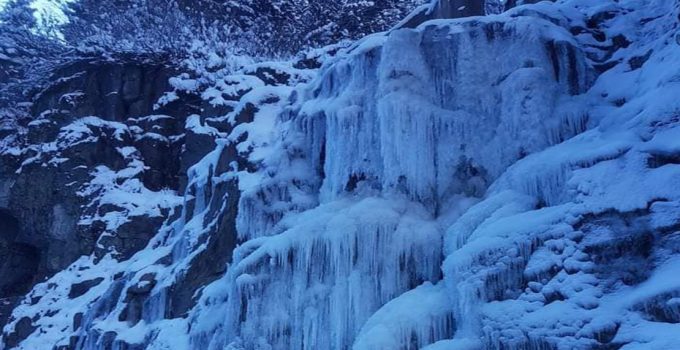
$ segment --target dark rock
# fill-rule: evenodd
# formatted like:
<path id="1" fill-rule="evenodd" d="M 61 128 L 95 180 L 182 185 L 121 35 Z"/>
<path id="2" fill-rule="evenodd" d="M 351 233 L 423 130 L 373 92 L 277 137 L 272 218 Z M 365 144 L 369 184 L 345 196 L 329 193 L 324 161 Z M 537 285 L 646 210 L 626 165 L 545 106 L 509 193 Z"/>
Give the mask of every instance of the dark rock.
<path id="1" fill-rule="evenodd" d="M 237 124 L 244 123 L 249 123 L 253 121 L 255 115 L 258 111 L 259 110 L 254 104 L 250 103 L 246 103 L 246 105 L 240 110 L 235 119 L 236 119 Z"/>
<path id="2" fill-rule="evenodd" d="M 324 48 L 320 50 L 316 49 L 309 52 L 303 52 L 297 55 L 293 64 L 293 67 L 297 69 L 316 69 L 321 68 L 323 62 L 325 57 L 332 57 L 336 55 L 342 47 L 342 45 L 331 45 Z"/>
<path id="3" fill-rule="evenodd" d="M 294 68 L 299 69 L 317 69 L 319 68 L 323 65 L 318 57 L 305 57 L 298 60 L 294 63 Z"/>
<path id="4" fill-rule="evenodd" d="M 599 42 L 603 42 L 606 41 L 606 34 L 603 32 L 598 30 L 594 30 L 593 32 L 592 30 L 592 35 L 595 40 Z"/>
<path id="5" fill-rule="evenodd" d="M 448 19 L 475 16 L 483 16 L 485 13 L 485 1 L 471 0 L 437 0 L 435 5 L 432 9 L 425 7 L 421 7 L 419 12 L 415 12 L 403 23 L 401 27 L 406 28 L 414 28 L 427 21 L 434 19 Z"/>
<path id="6" fill-rule="evenodd" d="M 20 296 L 29 291 L 38 274 L 38 268 L 41 254 L 39 249 L 29 244 L 16 242 L 17 237 L 21 237 L 21 230 L 17 218 L 11 215 L 9 211 L 0 209 L 0 254 L 3 258 L 0 263 L 0 299 L 4 298 Z"/>
<path id="7" fill-rule="evenodd" d="M 612 43 L 616 49 L 621 48 L 627 48 L 630 44 L 631 43 L 624 35 L 620 34 L 616 35 L 617 36 L 612 37 Z"/>
<path id="8" fill-rule="evenodd" d="M 674 292 L 664 293 L 650 297 L 643 301 L 636 304 L 633 309 L 641 313 L 647 319 L 654 322 L 658 322 L 680 324 L 680 290 Z"/>
<path id="9" fill-rule="evenodd" d="M 115 204 L 110 203 L 106 203 L 101 205 L 97 207 L 97 213 L 101 216 L 103 216 L 111 212 L 121 212 L 125 210 L 125 208 Z"/>
<path id="10" fill-rule="evenodd" d="M 287 85 L 291 77 L 289 73 L 271 67 L 261 66 L 252 71 L 248 71 L 244 72 L 244 73 L 253 75 L 257 77 L 268 85 Z"/>
<path id="11" fill-rule="evenodd" d="M 129 56 L 117 60 L 83 59 L 68 63 L 55 71 L 51 79 L 54 83 L 41 92 L 35 97 L 32 111 L 34 115 L 39 115 L 42 111 L 57 109 L 66 111 L 74 118 L 93 115 L 109 120 L 123 121 L 129 117 L 147 115 L 152 114 L 154 105 L 163 93 L 170 90 L 168 79 L 175 75 L 175 71 L 162 61 L 153 62 L 145 57 L 135 57 Z"/>
<path id="12" fill-rule="evenodd" d="M 597 13 L 589 18 L 586 22 L 587 27 L 590 28 L 598 28 L 601 24 L 610 19 L 611 19 L 616 16 L 616 12 L 610 11 L 605 11 Z"/>
<path id="13" fill-rule="evenodd" d="M 631 69 L 631 70 L 635 70 L 641 68 L 644 64 L 650 57 L 653 52 L 653 50 L 648 50 L 644 55 L 638 56 L 631 58 L 628 62 Z"/>
<path id="14" fill-rule="evenodd" d="M 551 292 L 543 294 L 545 299 L 545 303 L 546 305 L 552 303 L 556 301 L 562 301 L 566 300 L 566 298 L 563 294 L 558 291 L 551 291 Z"/>
<path id="15" fill-rule="evenodd" d="M 133 255 L 147 245 L 149 240 L 157 233 L 158 229 L 166 219 L 162 216 L 150 216 L 143 215 L 139 216 L 129 216 L 126 222 L 119 226 L 115 233 L 101 238 L 95 252 L 96 256 L 100 258 L 112 251 L 117 252 L 116 257 L 123 260 L 127 260 Z"/>
<path id="16" fill-rule="evenodd" d="M 28 142 L 33 143 L 45 143 L 50 141 L 56 139 L 60 129 L 58 124 L 55 120 L 49 119 L 49 114 L 46 118 L 42 119 L 38 119 L 28 124 L 28 135 L 27 133 Z"/>
<path id="17" fill-rule="evenodd" d="M 233 250 L 238 242 L 236 227 L 236 219 L 240 193 L 237 181 L 230 180 L 214 184 L 211 190 L 212 194 L 208 206 L 208 212 L 204 220 L 205 225 L 209 228 L 209 233 L 203 236 L 200 243 L 207 243 L 206 249 L 200 252 L 192 261 L 187 270 L 170 289 L 169 296 L 172 307 L 168 310 L 170 318 L 183 317 L 195 305 L 197 293 L 202 287 L 222 276 L 226 268 L 227 263 L 231 261 Z M 219 174 L 227 170 L 231 161 L 238 161 L 238 156 L 234 146 L 224 148 L 214 173 Z M 215 220 L 214 225 L 208 225 Z"/>
<path id="18" fill-rule="evenodd" d="M 165 137 L 155 133 L 146 133 L 135 142 L 135 146 L 141 154 L 145 164 L 148 168 L 144 172 L 143 177 L 143 181 L 146 187 L 154 191 L 158 191 L 165 188 L 177 189 L 178 185 L 178 181 L 179 163 L 175 157 L 172 157 L 173 152 L 170 140 Z"/>
<path id="19" fill-rule="evenodd" d="M 201 115 L 205 117 L 217 117 L 224 116 L 233 111 L 233 107 L 229 105 L 213 104 L 206 101 L 203 102 L 201 110 L 202 110 Z"/>
<path id="20" fill-rule="evenodd" d="M 220 132 L 227 133 L 228 133 L 233 129 L 233 125 L 229 122 L 227 118 L 221 118 L 215 117 L 217 118 L 206 118 L 205 121 L 206 125 L 207 125 L 214 128 Z"/>
<path id="21" fill-rule="evenodd" d="M 598 331 L 595 335 L 595 339 L 602 344 L 608 344 L 612 342 L 618 332 L 619 328 L 620 328 L 620 324 L 615 324 L 611 325 L 607 326 L 609 327 L 604 327 Z"/>
<path id="22" fill-rule="evenodd" d="M 600 64 L 594 65 L 595 70 L 600 74 L 604 73 L 605 72 L 619 64 L 621 62 L 616 60 L 614 61 L 610 61 L 603 64 Z"/>
<path id="23" fill-rule="evenodd" d="M 92 288 L 100 284 L 104 281 L 104 278 L 100 277 L 95 279 L 85 281 L 72 285 L 69 292 L 69 298 L 73 299 L 81 296 L 85 294 Z"/>
<path id="24" fill-rule="evenodd" d="M 127 322 L 131 324 L 137 324 L 142 318 L 142 314 L 144 307 L 144 303 L 156 284 L 155 274 L 151 273 L 144 274 L 137 283 L 127 289 L 126 296 L 124 301 L 126 304 L 118 318 L 122 322 Z"/>
<path id="25" fill-rule="evenodd" d="M 649 226 L 649 218 L 647 210 L 629 213 L 609 212 L 584 218 L 577 228 L 586 234 L 582 243 L 585 252 L 596 265 L 595 274 L 603 280 L 618 280 L 630 285 L 635 285 L 647 279 L 652 268 L 651 253 L 656 238 Z"/>
<path id="26" fill-rule="evenodd" d="M 185 147 L 180 157 L 180 174 L 179 187 L 182 192 L 186 189 L 187 181 L 187 171 L 191 166 L 195 164 L 216 147 L 215 139 L 214 135 L 202 133 L 197 133 L 191 129 L 187 129 L 185 136 Z"/>
<path id="27" fill-rule="evenodd" d="M 138 127 L 142 130 L 142 134 L 149 133 L 155 133 L 167 137 L 180 134 L 183 130 L 183 118 L 179 118 L 166 115 L 154 115 L 138 118 L 129 118 L 126 122 L 127 125 L 131 127 Z"/>
<path id="28" fill-rule="evenodd" d="M 647 166 L 652 169 L 661 167 L 667 165 L 680 165 L 680 154 L 658 153 L 651 154 L 647 160 Z"/>
<path id="29" fill-rule="evenodd" d="M 35 331 L 37 327 L 33 325 L 33 321 L 28 317 L 22 317 L 15 325 L 13 331 L 5 334 L 3 338 L 6 347 L 10 349 L 17 347 L 21 341 L 27 337 Z"/>
<path id="30" fill-rule="evenodd" d="M 106 350 L 115 348 L 113 346 L 117 336 L 117 332 L 110 331 L 105 333 L 104 333 L 99 340 L 98 344 L 102 349 L 106 349 Z"/>
<path id="31" fill-rule="evenodd" d="M 58 166 L 48 163 L 43 163 L 39 158 L 31 163 L 23 165 L 21 173 L 15 176 L 13 184 L 9 192 L 8 209 L 19 222 L 21 229 L 15 241 L 21 245 L 39 248 L 39 254 L 32 254 L 39 264 L 39 276 L 45 276 L 60 270 L 85 253 L 76 242 L 81 243 L 76 236 L 76 224 L 84 199 L 76 195 L 77 187 L 68 187 L 68 183 L 76 182 L 85 183 L 90 175 L 77 171 L 69 172 L 60 172 Z M 36 185 L 35 180 L 40 178 L 40 185 Z"/>
<path id="32" fill-rule="evenodd" d="M 78 143 L 72 147 L 67 148 L 62 151 L 62 155 L 68 159 L 69 164 L 74 164 L 90 166 L 101 165 L 106 164 L 111 170 L 120 170 L 125 168 L 126 164 L 125 160 L 116 147 L 120 146 L 113 137 L 104 136 L 98 137 L 91 142 L 82 142 Z"/>
<path id="33" fill-rule="evenodd" d="M 20 297 L 8 297 L 6 298 L 0 298 L 0 329 L 4 328 L 10 318 L 12 310 L 17 306 L 21 299 Z"/>
<path id="34" fill-rule="evenodd" d="M 79 312 L 75 314 L 73 318 L 73 330 L 75 331 L 79 329 L 80 329 L 83 324 L 83 313 Z"/>
<path id="35" fill-rule="evenodd" d="M 150 292 L 156 284 L 155 274 L 151 273 L 148 273 L 143 275 L 140 279 L 138 283 L 128 288 L 127 293 L 133 295 L 145 295 L 150 293 Z"/>

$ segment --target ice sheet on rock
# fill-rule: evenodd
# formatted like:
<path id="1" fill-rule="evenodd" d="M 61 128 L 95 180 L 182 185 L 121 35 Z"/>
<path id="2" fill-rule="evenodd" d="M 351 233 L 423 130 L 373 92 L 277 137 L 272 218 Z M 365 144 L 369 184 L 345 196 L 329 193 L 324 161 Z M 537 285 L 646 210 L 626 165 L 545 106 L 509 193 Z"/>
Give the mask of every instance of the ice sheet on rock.
<path id="1" fill-rule="evenodd" d="M 588 66 L 578 48 L 560 28 L 544 20 L 520 16 L 516 18 L 496 17 L 463 21 L 442 21 L 423 25 L 418 30 L 402 29 L 391 32 L 381 45 L 364 50 L 352 51 L 324 71 L 313 90 L 313 97 L 304 103 L 298 119 L 325 125 L 310 144 L 325 143 L 323 200 L 330 200 L 364 182 L 383 191 L 408 193 L 412 199 L 422 202 L 435 211 L 441 198 L 456 193 L 478 195 L 515 160 L 561 141 L 583 131 L 587 121 L 584 103 L 571 96 L 585 91 L 591 79 Z M 510 55 L 500 62 L 494 59 L 499 51 L 508 52 L 522 51 L 522 55 Z M 487 59 L 496 63 L 488 66 L 478 64 Z"/>
<path id="2" fill-rule="evenodd" d="M 442 283 L 436 286 L 427 281 L 426 283 L 397 297 L 383 306 L 371 316 L 362 328 L 352 347 L 355 350 L 377 350 L 420 349 L 439 340 L 450 338 L 455 331 L 455 322 L 453 318 L 453 310 L 448 307 L 453 303 Z"/>
<path id="3" fill-rule="evenodd" d="M 421 350 L 478 350 L 483 348 L 479 340 L 475 339 L 465 338 L 459 339 L 442 340 L 422 348 Z"/>
<path id="4" fill-rule="evenodd" d="M 400 200 L 369 197 L 358 201 L 346 199 L 329 203 L 289 219 L 284 225 L 290 228 L 279 235 L 249 240 L 235 251 L 235 263 L 226 276 L 229 294 L 216 300 L 227 300 L 223 334 L 212 342 L 239 337 L 248 349 L 263 340 L 275 349 L 305 349 L 310 347 L 341 348 L 350 346 L 360 327 L 378 308 L 393 298 L 425 281 L 436 281 L 438 277 L 439 255 L 434 250 L 441 246 L 441 233 L 422 206 Z M 283 329 L 294 329 L 294 333 L 286 335 Z M 225 307 L 219 304 L 210 307 Z M 326 329 L 335 329 L 332 334 Z"/>

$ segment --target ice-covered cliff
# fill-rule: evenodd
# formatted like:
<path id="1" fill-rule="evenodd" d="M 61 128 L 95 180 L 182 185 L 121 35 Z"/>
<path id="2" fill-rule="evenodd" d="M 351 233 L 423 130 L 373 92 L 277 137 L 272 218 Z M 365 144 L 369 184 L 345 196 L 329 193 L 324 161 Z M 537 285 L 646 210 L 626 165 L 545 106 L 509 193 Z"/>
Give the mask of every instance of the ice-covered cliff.
<path id="1" fill-rule="evenodd" d="M 115 169 L 99 167 L 82 196 L 101 209 L 107 203 L 126 215 L 91 215 L 80 219 L 110 224 L 96 243 L 102 247 L 35 287 L 13 311 L 3 336 L 3 349 L 254 349 L 453 350 L 680 349 L 680 140 L 680 5 L 672 0 L 626 1 L 563 0 L 518 6 L 496 15 L 406 22 L 389 32 L 369 36 L 348 47 L 320 53 L 324 64 L 318 70 L 300 62 L 249 64 L 200 88 L 186 75 L 170 79 L 174 90 L 160 98 L 163 103 L 200 95 L 204 112 L 183 118 L 172 134 L 144 134 L 167 129 L 161 116 L 112 122 L 94 118 L 79 119 L 60 128 L 55 147 L 46 140 L 38 155 L 74 147 L 97 133 L 117 140 L 123 163 Z M 181 145 L 184 162 L 172 179 L 183 199 L 168 189 L 147 188 L 158 181 L 135 182 L 136 171 L 142 174 L 147 156 L 137 140 L 164 138 Z M 141 215 L 155 209 L 164 222 L 145 247 L 123 245 L 132 231 L 118 229 L 136 211 Z M 166 171 L 160 166 L 155 180 Z"/>

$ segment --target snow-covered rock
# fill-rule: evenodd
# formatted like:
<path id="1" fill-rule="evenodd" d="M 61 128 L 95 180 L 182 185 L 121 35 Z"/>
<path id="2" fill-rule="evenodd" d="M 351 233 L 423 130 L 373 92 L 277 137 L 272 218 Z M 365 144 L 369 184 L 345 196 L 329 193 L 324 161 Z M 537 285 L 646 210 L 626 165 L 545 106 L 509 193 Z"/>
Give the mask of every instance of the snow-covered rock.
<path id="1" fill-rule="evenodd" d="M 173 102 L 183 91 L 199 97 L 208 115 L 186 115 L 180 124 L 184 134 L 184 201 L 142 249 L 130 255 L 99 254 L 83 257 L 45 282 L 37 284 L 17 308 L 4 332 L 5 349 L 221 349 L 450 350 L 677 349 L 680 317 L 680 287 L 675 277 L 680 270 L 680 159 L 678 5 L 674 1 L 561 0 L 514 7 L 501 14 L 454 19 L 444 17 L 372 35 L 324 57 L 321 66 L 289 62 L 253 64 L 204 86 L 189 75 L 179 77 L 160 103 Z M 52 130 L 57 143 L 43 142 L 21 168 L 42 160 L 40 153 L 53 155 L 104 136 L 112 141 L 148 139 L 154 145 L 175 140 L 163 132 L 167 117 L 154 115 L 120 123 L 89 117 L 56 129 L 38 120 L 28 130 Z M 129 213 L 149 207 L 138 198 L 177 199 L 172 193 L 148 193 L 133 179 L 145 154 L 134 144 L 116 148 L 124 161 L 118 169 L 97 168 L 87 189 L 102 189 L 94 208 L 114 203 Z M 98 216 L 113 235 L 121 235 L 120 216 Z"/>

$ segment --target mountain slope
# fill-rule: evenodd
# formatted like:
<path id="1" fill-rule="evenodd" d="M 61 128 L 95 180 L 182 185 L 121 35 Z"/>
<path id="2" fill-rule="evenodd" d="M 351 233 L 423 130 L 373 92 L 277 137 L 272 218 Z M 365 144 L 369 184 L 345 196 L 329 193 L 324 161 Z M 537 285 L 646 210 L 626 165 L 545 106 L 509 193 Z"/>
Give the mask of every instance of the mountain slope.
<path id="1" fill-rule="evenodd" d="M 389 32 L 374 34 L 344 48 L 309 55 L 323 63 L 320 69 L 304 69 L 302 62 L 248 64 L 204 87 L 185 74 L 171 79 L 171 92 L 161 97 L 178 116 L 123 119 L 116 122 L 90 118 L 70 120 L 59 128 L 58 138 L 70 141 L 56 152 L 74 147 L 87 133 L 136 136 L 145 127 L 168 133 L 161 120 L 183 120 L 175 138 L 186 149 L 197 148 L 177 170 L 177 192 L 110 187 L 99 194 L 94 207 L 116 206 L 129 217 L 148 206 L 158 209 L 164 221 L 154 235 L 122 255 L 120 241 L 152 228 L 125 230 L 113 225 L 97 242 L 115 248 L 86 256 L 39 285 L 15 308 L 2 336 L 4 349 L 470 349 L 677 349 L 680 286 L 673 277 L 680 271 L 680 156 L 678 4 L 673 1 L 605 1 L 567 0 L 518 6 L 498 15 L 408 22 Z M 124 137 L 118 150 L 129 163 L 120 169 L 95 171 L 88 187 L 133 173 L 135 153 Z M 180 107 L 197 103 L 204 107 L 197 115 Z M 20 158 L 29 151 L 9 149 L 4 152 Z"/>

